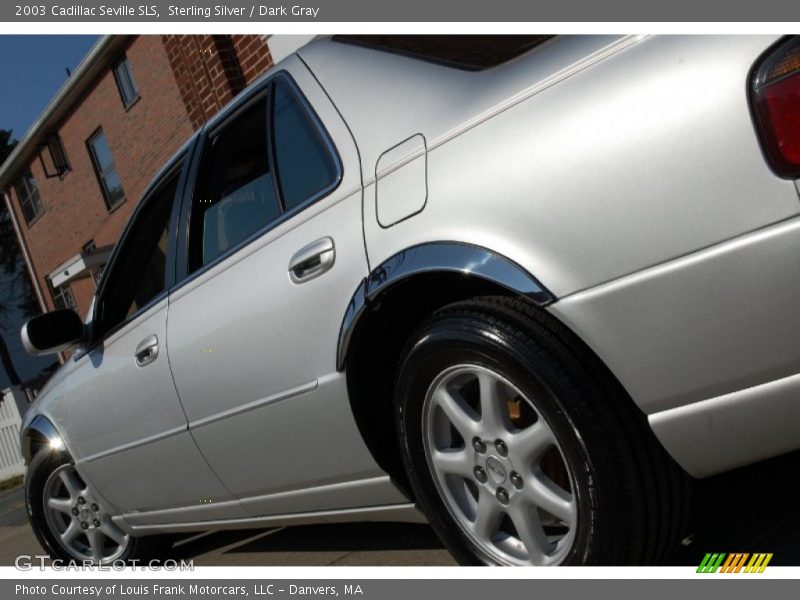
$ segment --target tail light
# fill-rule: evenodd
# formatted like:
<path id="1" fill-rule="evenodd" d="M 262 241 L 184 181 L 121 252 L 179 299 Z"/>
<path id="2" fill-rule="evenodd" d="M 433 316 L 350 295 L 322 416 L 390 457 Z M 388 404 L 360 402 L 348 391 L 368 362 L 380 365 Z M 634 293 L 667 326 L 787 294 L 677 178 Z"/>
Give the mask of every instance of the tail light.
<path id="1" fill-rule="evenodd" d="M 751 101 L 764 152 L 772 168 L 779 176 L 787 178 L 800 178 L 800 37 L 793 37 L 772 48 L 757 64 L 751 82 Z"/>

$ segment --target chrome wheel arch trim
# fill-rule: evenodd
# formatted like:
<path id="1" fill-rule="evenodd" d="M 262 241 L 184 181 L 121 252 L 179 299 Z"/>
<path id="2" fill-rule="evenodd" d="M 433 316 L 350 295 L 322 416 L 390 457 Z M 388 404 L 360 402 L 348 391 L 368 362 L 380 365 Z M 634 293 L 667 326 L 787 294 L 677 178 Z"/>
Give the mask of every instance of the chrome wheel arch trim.
<path id="1" fill-rule="evenodd" d="M 547 306 L 555 301 L 556 297 L 531 274 L 515 262 L 489 249 L 465 243 L 452 241 L 425 243 L 410 247 L 395 254 L 375 268 L 361 283 L 350 300 L 341 326 L 337 351 L 337 369 L 344 370 L 349 347 L 355 331 L 372 304 L 390 288 L 401 281 L 420 274 L 439 272 L 458 273 L 491 282 L 516 294 L 527 298 L 540 306 Z"/>
<path id="2" fill-rule="evenodd" d="M 63 438 L 60 433 L 51 420 L 42 414 L 37 414 L 31 420 L 23 429 L 20 438 L 20 443 L 21 451 L 25 464 L 29 464 L 35 454 L 34 450 L 34 446 L 37 441 L 51 451 L 56 451 L 65 453 L 70 455 Z"/>

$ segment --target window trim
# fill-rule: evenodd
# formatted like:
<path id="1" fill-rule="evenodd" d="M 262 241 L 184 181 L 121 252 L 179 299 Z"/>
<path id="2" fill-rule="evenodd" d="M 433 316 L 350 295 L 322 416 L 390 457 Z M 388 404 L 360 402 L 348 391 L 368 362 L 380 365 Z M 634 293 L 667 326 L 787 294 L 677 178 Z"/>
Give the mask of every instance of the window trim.
<path id="1" fill-rule="evenodd" d="M 127 222 L 107 262 L 103 268 L 103 275 L 96 289 L 93 311 L 88 320 L 91 327 L 90 341 L 86 348 L 76 355 L 76 360 L 95 349 L 131 323 L 141 317 L 168 296 L 174 283 L 174 258 L 179 218 L 179 211 L 196 140 L 192 138 L 188 147 L 178 152 L 154 178 L 148 186 Z M 132 226 L 147 203 L 177 174 L 177 186 L 169 221 L 170 232 L 168 236 L 167 251 L 165 266 L 165 285 L 164 290 L 152 298 L 149 302 L 105 332 L 102 336 L 96 337 L 95 324 L 104 291 L 109 279 L 108 274 L 112 272 L 120 251 L 129 237 Z"/>
<path id="2" fill-rule="evenodd" d="M 289 72 L 282 70 L 269 76 L 238 102 L 216 117 L 210 127 L 201 130 L 190 170 L 190 178 L 183 196 L 180 220 L 178 226 L 180 246 L 177 253 L 179 261 L 176 265 L 175 281 L 171 293 L 196 279 L 242 250 L 270 231 L 285 223 L 334 192 L 341 184 L 344 174 L 343 163 L 332 137 L 301 89 Z M 280 79 L 288 84 L 298 100 L 305 114 L 323 142 L 334 163 L 336 173 L 330 185 L 288 210 L 230 248 L 208 263 L 199 267 L 195 271 L 189 272 L 189 254 L 191 214 L 192 201 L 198 179 L 197 173 L 209 140 L 234 120 L 253 103 L 271 95 L 272 86 Z M 272 123 L 272 108 L 271 103 L 267 106 L 268 114 L 268 124 Z M 273 146 L 273 133 L 270 128 L 268 146 Z"/>
<path id="3" fill-rule="evenodd" d="M 105 174 L 109 172 L 108 169 L 104 172 L 100 169 L 96 155 L 93 146 L 93 142 L 100 134 L 104 137 L 109 148 L 109 153 L 111 153 L 110 145 L 102 127 L 98 127 L 89 137 L 85 142 L 98 183 L 108 213 L 111 213 L 124 203 L 128 199 L 122 187 L 122 198 L 115 203 L 111 205 L 104 178 Z M 121 178 L 117 169 L 115 160 L 112 153 L 112 167 L 117 176 L 122 184 Z"/>
<path id="4" fill-rule="evenodd" d="M 111 69 L 123 106 L 126 111 L 130 109 L 133 105 L 137 103 L 141 96 L 138 85 L 133 76 L 131 65 L 126 53 L 123 53 L 112 65 Z M 130 100 L 126 100 L 123 90 L 124 88 L 121 82 L 118 70 L 124 63 L 125 67 L 125 74 L 135 95 Z"/>
<path id="5" fill-rule="evenodd" d="M 19 207 L 27 227 L 30 228 L 45 212 L 44 202 L 42 201 L 41 194 L 31 171 L 29 167 L 16 179 L 13 185 Z M 23 198 L 20 194 L 20 184 L 25 181 L 25 192 L 26 190 L 25 201 L 29 200 L 32 194 L 28 186 L 26 177 L 29 175 L 34 184 L 34 188 L 38 201 L 39 211 L 28 221 L 23 202 Z"/>

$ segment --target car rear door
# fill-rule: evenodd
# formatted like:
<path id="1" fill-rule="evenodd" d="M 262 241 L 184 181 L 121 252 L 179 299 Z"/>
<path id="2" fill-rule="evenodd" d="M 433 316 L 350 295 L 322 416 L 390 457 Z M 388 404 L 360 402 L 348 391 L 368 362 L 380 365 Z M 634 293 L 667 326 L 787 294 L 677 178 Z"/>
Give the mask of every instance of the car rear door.
<path id="1" fill-rule="evenodd" d="M 185 239 L 185 279 L 170 296 L 169 355 L 175 380 L 194 438 L 219 477 L 251 515 L 295 513 L 402 501 L 399 494 L 372 459 L 359 434 L 349 406 L 344 375 L 336 370 L 336 350 L 340 325 L 351 296 L 368 271 L 363 240 L 361 214 L 362 191 L 359 159 L 353 139 L 331 102 L 303 64 L 295 57 L 283 61 L 281 70 L 209 127 L 197 168 L 198 174 L 191 200 L 185 207 L 181 239 Z"/>

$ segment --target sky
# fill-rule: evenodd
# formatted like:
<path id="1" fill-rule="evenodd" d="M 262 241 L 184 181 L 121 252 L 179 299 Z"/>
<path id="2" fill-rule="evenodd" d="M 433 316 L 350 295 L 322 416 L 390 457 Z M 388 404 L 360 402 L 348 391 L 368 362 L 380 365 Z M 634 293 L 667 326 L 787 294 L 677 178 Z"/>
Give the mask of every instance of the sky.
<path id="1" fill-rule="evenodd" d="M 4 89 L 0 97 L 0 129 L 12 129 L 15 138 L 20 139 L 68 77 L 66 69 L 74 70 L 99 36 L 75 35 L 0 35 L 0 88 Z"/>
<path id="2" fill-rule="evenodd" d="M 73 71 L 99 36 L 73 35 L 0 35 L 0 129 L 11 129 L 15 138 L 20 140 L 67 78 L 67 68 Z M 0 331 L 8 344 L 15 364 L 23 380 L 33 376 L 42 368 L 52 362 L 53 356 L 36 359 L 28 355 L 22 348 L 18 333 L 23 319 L 17 314 L 10 317 L 6 329 Z M 8 286 L 0 280 L 0 300 L 6 300 Z M 4 372 L 0 367 L 0 389 L 7 387 L 8 381 Z"/>

